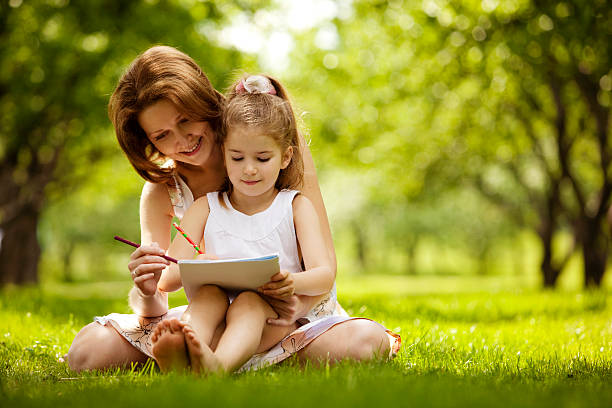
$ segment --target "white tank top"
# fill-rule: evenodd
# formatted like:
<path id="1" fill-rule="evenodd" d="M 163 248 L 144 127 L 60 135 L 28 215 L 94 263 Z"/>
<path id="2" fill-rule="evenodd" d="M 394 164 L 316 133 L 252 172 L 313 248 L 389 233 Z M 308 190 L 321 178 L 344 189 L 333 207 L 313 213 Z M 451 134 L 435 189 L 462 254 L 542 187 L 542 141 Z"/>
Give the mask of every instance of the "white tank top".
<path id="1" fill-rule="evenodd" d="M 249 216 L 239 212 L 232 207 L 225 193 L 222 197 L 228 208 L 224 208 L 220 205 L 217 191 L 207 194 L 210 212 L 204 234 L 206 251 L 223 258 L 232 258 L 251 257 L 267 255 L 274 253 L 279 255 L 279 261 L 281 269 L 293 272 L 298 272 L 302 271 L 297 250 L 297 242 L 293 220 L 293 210 L 292 203 L 297 191 L 285 190 L 279 193 L 270 207 L 262 212 Z M 336 314 L 347 315 L 337 302 L 335 281 L 332 290 L 325 296 L 302 318 L 297 321 L 303 324 Z M 167 187 L 176 217 L 182 219 L 185 212 L 194 202 L 193 194 L 187 185 L 180 176 L 175 176 L 173 185 Z M 216 230 L 216 234 L 211 233 Z"/>
<path id="2" fill-rule="evenodd" d="M 211 192 L 207 194 L 210 211 L 206 224 L 204 234 L 205 252 L 214 254 L 221 259 L 227 259 L 253 257 L 278 254 L 280 268 L 293 273 L 302 271 L 297 246 L 297 241 L 293 219 L 293 198 L 300 192 L 293 190 L 284 190 L 279 192 L 272 203 L 267 209 L 253 215 L 247 215 L 236 210 L 232 206 L 226 193 Z M 227 208 L 223 207 L 219 200 L 220 193 L 225 204 Z"/>

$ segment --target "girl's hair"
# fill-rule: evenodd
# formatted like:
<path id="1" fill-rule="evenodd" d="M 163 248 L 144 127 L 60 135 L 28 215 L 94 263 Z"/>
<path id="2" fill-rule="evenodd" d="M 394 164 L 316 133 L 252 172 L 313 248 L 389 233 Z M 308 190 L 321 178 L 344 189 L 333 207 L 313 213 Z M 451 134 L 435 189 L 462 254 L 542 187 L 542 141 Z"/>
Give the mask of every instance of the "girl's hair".
<path id="1" fill-rule="evenodd" d="M 208 122 L 216 137 L 215 143 L 220 143 L 219 137 L 221 130 L 224 96 L 215 90 L 206 76 L 192 58 L 172 47 L 166 46 L 155 46 L 147 50 L 135 59 L 120 79 L 117 86 L 110 99 L 108 110 L 110 119 L 114 126 L 119 144 L 136 170 L 145 180 L 155 183 L 169 182 L 177 169 L 161 165 L 166 159 L 152 144 L 138 122 L 138 114 L 159 100 L 166 99 L 173 103 L 181 112 L 191 120 Z"/>
<path id="2" fill-rule="evenodd" d="M 284 153 L 288 147 L 292 147 L 293 151 L 292 158 L 288 166 L 280 171 L 275 187 L 280 190 L 285 189 L 297 189 L 302 187 L 304 169 L 301 148 L 295 115 L 287 92 L 278 80 L 266 75 L 249 76 L 247 75 L 232 85 L 229 90 L 223 116 L 223 130 L 221 134 L 222 142 L 224 142 L 232 128 L 239 127 L 257 128 L 266 135 L 274 138 Z M 270 92 L 258 88 L 252 89 L 248 84 L 250 80 L 261 83 L 270 88 Z M 230 180 L 226 180 L 223 191 L 231 191 Z"/>

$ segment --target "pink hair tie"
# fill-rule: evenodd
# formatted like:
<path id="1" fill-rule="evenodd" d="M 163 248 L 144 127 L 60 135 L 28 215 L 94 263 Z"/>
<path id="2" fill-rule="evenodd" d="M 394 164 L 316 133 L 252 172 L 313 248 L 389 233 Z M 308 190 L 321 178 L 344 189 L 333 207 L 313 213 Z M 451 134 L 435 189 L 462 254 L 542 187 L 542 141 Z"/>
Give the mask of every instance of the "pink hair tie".
<path id="1" fill-rule="evenodd" d="M 240 81 L 237 85 L 235 89 L 235 91 L 238 95 L 239 94 L 246 92 L 244 87 L 243 80 L 240 80 Z"/>
<path id="2" fill-rule="evenodd" d="M 276 90 L 271 82 L 267 77 L 260 75 L 252 75 L 240 81 L 235 90 L 238 94 L 246 92 L 250 94 L 270 94 L 275 95 L 277 94 Z"/>

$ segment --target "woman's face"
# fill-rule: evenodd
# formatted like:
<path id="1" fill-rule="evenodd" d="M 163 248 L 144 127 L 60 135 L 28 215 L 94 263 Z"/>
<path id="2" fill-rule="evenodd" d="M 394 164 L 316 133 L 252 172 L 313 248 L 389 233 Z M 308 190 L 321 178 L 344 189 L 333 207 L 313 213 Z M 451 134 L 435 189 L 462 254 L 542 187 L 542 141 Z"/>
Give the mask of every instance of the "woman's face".
<path id="1" fill-rule="evenodd" d="M 204 166 L 214 151 L 214 134 L 208 122 L 203 121 L 199 122 L 190 120 L 181 112 L 177 109 L 175 105 L 166 99 L 162 99 L 144 109 L 138 116 L 138 122 L 151 142 L 163 155 L 176 161 L 198 166 Z"/>

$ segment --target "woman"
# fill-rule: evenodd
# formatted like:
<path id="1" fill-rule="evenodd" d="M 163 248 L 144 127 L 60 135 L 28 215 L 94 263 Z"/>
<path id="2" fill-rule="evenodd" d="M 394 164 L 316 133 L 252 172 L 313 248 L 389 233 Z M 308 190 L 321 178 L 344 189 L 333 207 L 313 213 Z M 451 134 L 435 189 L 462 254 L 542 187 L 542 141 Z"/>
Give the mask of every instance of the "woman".
<path id="1" fill-rule="evenodd" d="M 141 197 L 140 212 L 142 245 L 132 253 L 128 267 L 135 285 L 128 296 L 135 315 L 109 315 L 85 326 L 75 337 L 68 354 L 68 363 L 73 370 L 101 369 L 145 361 L 152 353 L 151 333 L 160 321 L 181 317 L 186 307 L 168 310 L 167 293 L 157 290 L 157 283 L 168 262 L 161 256 L 170 244 L 172 217 L 181 218 L 186 208 L 196 199 L 219 189 L 225 179 L 222 155 L 218 141 L 224 98 L 212 86 L 197 64 L 188 56 L 173 48 L 160 46 L 149 49 L 137 58 L 120 80 L 109 104 L 109 112 L 120 144 L 136 171 L 146 180 Z M 292 348 L 288 351 L 287 342 L 272 348 L 277 351 L 268 362 L 274 362 L 296 352 L 300 360 L 338 359 L 349 358 L 364 360 L 398 351 L 399 338 L 371 320 L 349 318 L 338 313 L 336 317 L 314 327 L 309 327 L 292 337 Z M 314 204 L 334 269 L 336 259 L 329 225 L 310 151 L 306 145 L 303 154 L 305 171 L 303 192 Z M 265 331 L 286 330 L 286 326 L 302 324 L 299 319 L 321 301 L 321 297 L 292 297 L 285 301 L 267 299 L 280 317 L 269 321 Z M 155 332 L 156 353 L 164 356 L 164 360 L 176 360 L 185 349 L 182 334 L 165 321 Z M 196 304 L 189 306 L 183 319 L 189 320 L 191 315 L 204 312 Z M 223 330 L 220 325 L 210 340 L 213 350 Z M 260 367 L 257 363 L 251 362 L 247 367 Z M 282 358 L 278 354 L 279 349 L 284 353 Z"/>

